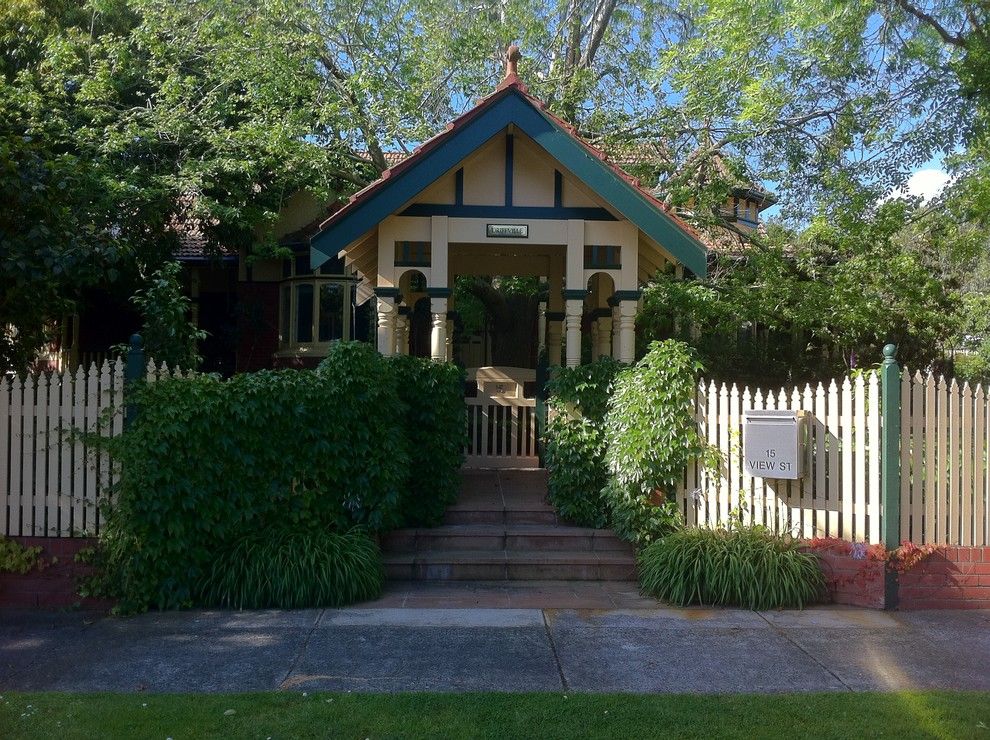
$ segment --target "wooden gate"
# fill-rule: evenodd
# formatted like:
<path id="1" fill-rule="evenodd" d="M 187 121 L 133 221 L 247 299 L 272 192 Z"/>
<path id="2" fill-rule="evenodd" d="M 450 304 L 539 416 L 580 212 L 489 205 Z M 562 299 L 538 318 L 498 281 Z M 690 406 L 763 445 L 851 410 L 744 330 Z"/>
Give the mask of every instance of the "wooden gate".
<path id="1" fill-rule="evenodd" d="M 466 398 L 468 439 L 465 450 L 465 467 L 482 468 L 522 468 L 539 466 L 535 389 L 536 371 L 532 369 L 509 367 L 485 367 L 469 370 Z"/>

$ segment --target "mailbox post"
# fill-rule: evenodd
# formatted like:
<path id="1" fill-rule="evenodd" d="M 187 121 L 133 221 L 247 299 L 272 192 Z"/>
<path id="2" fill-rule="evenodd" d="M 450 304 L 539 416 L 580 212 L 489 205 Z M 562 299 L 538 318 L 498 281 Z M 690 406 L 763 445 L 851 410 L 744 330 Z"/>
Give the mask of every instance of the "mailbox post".
<path id="1" fill-rule="evenodd" d="M 750 476 L 772 479 L 796 480 L 804 476 L 805 440 L 804 411 L 774 410 L 751 410 L 744 413 L 743 451 L 745 472 Z"/>

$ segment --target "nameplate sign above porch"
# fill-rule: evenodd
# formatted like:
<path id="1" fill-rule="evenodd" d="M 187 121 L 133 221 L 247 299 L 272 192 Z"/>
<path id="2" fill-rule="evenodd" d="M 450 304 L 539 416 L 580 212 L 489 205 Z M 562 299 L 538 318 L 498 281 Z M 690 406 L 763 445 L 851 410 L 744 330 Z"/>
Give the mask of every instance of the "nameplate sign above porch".
<path id="1" fill-rule="evenodd" d="M 486 225 L 486 236 L 489 238 L 528 238 L 529 232 L 529 226 L 526 224 L 492 224 L 490 223 Z"/>

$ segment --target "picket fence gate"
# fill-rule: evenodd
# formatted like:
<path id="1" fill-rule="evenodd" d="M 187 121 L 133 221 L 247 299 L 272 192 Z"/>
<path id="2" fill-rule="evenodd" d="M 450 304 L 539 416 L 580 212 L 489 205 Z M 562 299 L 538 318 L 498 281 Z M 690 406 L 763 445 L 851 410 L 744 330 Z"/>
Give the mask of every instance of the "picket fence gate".
<path id="1" fill-rule="evenodd" d="M 721 450 L 721 465 L 711 472 L 696 462 L 689 464 L 677 495 L 688 524 L 721 524 L 738 518 L 806 538 L 829 536 L 854 541 L 881 542 L 884 533 L 880 457 L 883 420 L 878 373 L 868 371 L 827 384 L 770 390 L 704 382 L 698 385 L 695 405 L 698 428 L 706 441 Z M 0 534 L 65 537 L 96 534 L 101 524 L 97 502 L 109 493 L 118 473 L 105 452 L 88 443 L 88 435 L 116 435 L 123 427 L 124 366 L 119 360 L 63 372 L 0 380 Z M 916 543 L 990 546 L 990 461 L 990 395 L 985 387 L 903 370 L 900 382 L 900 536 Z M 804 410 L 808 415 L 805 474 L 799 481 L 757 479 L 745 474 L 741 447 L 745 410 Z M 535 463 L 535 425 L 504 416 L 502 451 Z M 148 362 L 147 379 L 183 376 L 182 372 Z M 476 436 L 474 446 L 491 445 L 499 434 Z M 519 413 L 532 415 L 533 409 L 518 400 Z M 479 401 L 472 411 L 482 415 L 486 406 Z"/>

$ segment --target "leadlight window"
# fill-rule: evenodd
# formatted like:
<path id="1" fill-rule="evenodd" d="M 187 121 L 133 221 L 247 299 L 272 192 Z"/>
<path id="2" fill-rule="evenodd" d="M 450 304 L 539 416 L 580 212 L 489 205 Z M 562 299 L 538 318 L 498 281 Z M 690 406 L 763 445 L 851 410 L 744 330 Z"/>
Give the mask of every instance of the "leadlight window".
<path id="1" fill-rule="evenodd" d="M 315 274 L 310 270 L 308 254 L 303 259 L 297 258 L 283 261 L 284 279 L 280 286 L 279 309 L 279 351 L 284 352 L 304 352 L 319 356 L 325 355 L 332 341 L 350 339 L 352 335 L 352 318 L 354 314 L 354 280 L 350 276 L 332 273 L 341 269 L 331 264 L 322 268 Z"/>

